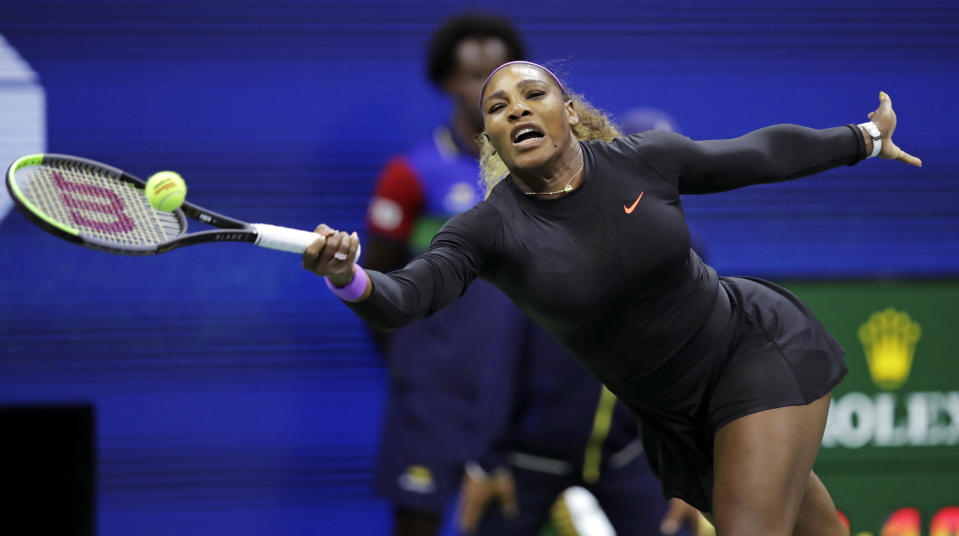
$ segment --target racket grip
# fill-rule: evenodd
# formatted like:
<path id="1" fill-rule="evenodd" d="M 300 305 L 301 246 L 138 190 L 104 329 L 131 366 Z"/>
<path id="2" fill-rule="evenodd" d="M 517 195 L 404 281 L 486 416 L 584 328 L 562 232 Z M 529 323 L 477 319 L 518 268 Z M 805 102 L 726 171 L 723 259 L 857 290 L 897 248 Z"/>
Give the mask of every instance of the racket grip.
<path id="1" fill-rule="evenodd" d="M 258 235 L 254 243 L 262 247 L 294 253 L 301 253 L 321 235 L 316 233 L 268 224 L 256 223 L 250 225 Z M 358 247 L 353 263 L 359 258 L 361 249 Z"/>

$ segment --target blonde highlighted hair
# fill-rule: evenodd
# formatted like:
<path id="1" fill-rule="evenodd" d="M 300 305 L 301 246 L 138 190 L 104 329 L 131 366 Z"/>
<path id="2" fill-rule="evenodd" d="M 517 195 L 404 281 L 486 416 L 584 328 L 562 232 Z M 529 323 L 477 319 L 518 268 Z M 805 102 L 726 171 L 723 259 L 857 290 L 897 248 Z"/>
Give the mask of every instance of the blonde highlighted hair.
<path id="1" fill-rule="evenodd" d="M 581 94 L 569 93 L 568 98 L 573 104 L 579 118 L 579 123 L 575 126 L 571 127 L 573 135 L 580 141 L 594 140 L 611 141 L 622 136 L 621 132 L 605 114 L 586 100 Z M 478 142 L 480 146 L 480 172 L 485 191 L 487 197 L 492 190 L 509 172 L 506 165 L 495 151 L 484 132 L 478 136 Z"/>

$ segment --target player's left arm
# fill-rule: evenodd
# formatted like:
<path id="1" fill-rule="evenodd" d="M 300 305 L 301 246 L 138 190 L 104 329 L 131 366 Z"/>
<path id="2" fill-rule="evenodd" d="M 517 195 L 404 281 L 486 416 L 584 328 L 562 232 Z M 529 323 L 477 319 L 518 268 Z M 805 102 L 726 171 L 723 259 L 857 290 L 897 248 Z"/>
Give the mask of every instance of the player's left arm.
<path id="1" fill-rule="evenodd" d="M 724 191 L 755 184 L 784 181 L 810 175 L 845 164 L 853 165 L 873 152 L 873 139 L 863 127 L 851 124 L 819 130 L 795 125 L 776 125 L 760 129 L 734 139 L 696 141 L 677 135 L 664 133 L 655 138 L 647 151 L 652 165 L 663 174 L 676 180 L 680 193 L 708 193 Z M 910 165 L 921 166 L 921 161 L 898 147 L 891 139 L 898 120 L 887 95 L 881 92 L 879 107 L 868 116 L 877 125 L 881 138 L 881 150 L 877 156 L 886 159 L 895 159 Z"/>

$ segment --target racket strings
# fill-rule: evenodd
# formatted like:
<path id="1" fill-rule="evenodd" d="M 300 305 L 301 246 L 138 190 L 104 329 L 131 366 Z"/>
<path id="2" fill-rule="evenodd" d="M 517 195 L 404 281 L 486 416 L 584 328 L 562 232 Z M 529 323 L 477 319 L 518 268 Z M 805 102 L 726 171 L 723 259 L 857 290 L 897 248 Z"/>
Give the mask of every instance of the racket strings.
<path id="1" fill-rule="evenodd" d="M 69 163 L 45 162 L 39 165 L 27 166 L 16 171 L 15 178 L 21 191 L 39 215 L 62 226 L 76 231 L 83 236 L 121 245 L 148 246 L 165 242 L 185 232 L 183 221 L 174 214 L 155 210 L 147 201 L 141 190 L 114 177 L 105 170 L 93 166 Z"/>

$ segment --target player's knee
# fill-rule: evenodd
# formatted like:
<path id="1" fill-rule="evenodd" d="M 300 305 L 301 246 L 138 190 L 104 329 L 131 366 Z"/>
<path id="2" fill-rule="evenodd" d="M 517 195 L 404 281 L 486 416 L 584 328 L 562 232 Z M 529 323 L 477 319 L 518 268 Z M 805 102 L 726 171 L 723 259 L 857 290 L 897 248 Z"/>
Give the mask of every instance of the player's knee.
<path id="1" fill-rule="evenodd" d="M 724 497 L 718 496 L 714 497 L 713 516 L 717 536 L 792 536 L 798 505 L 793 501 L 775 497 L 771 494 L 745 498 L 734 493 L 729 493 Z"/>
<path id="2" fill-rule="evenodd" d="M 751 515 L 747 512 L 735 512 L 727 516 L 716 516 L 714 524 L 717 536 L 792 536 L 792 523 L 785 520 L 782 515 L 774 516 Z"/>

